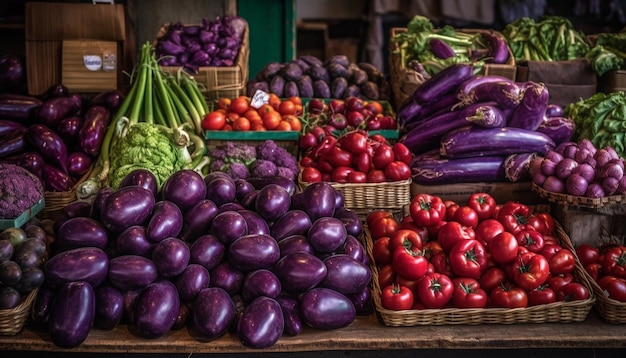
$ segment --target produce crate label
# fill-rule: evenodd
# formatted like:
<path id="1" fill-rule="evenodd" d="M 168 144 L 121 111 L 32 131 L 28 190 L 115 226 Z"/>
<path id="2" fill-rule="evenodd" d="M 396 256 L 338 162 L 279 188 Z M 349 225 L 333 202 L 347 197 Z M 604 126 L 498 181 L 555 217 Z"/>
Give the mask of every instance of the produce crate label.
<path id="1" fill-rule="evenodd" d="M 251 99 L 250 105 L 255 108 L 258 109 L 265 104 L 269 103 L 269 101 L 270 95 L 266 92 L 261 90 L 257 90 L 254 94 Z"/>

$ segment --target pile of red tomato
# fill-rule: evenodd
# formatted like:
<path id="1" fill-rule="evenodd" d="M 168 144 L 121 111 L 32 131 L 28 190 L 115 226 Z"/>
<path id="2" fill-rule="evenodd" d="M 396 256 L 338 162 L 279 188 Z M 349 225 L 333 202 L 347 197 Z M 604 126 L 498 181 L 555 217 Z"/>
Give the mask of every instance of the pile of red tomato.
<path id="1" fill-rule="evenodd" d="M 577 260 L 575 253 L 563 246 L 556 235 L 554 218 L 547 212 L 533 212 L 529 206 L 515 202 L 497 203 L 489 193 L 473 193 L 465 204 L 443 200 L 437 196 L 422 193 L 413 197 L 409 207 L 409 213 L 399 222 L 387 211 L 372 211 L 366 218 L 367 227 L 373 240 L 372 254 L 378 270 L 378 282 L 381 289 L 381 304 L 384 309 L 395 310 L 450 308 L 521 308 L 560 301 L 584 300 L 590 297 L 590 290 L 576 279 L 574 271 Z"/>
<path id="2" fill-rule="evenodd" d="M 301 179 L 305 182 L 313 182 L 324 181 L 342 183 L 378 183 L 390 181 L 400 181 L 409 179 L 411 175 L 410 164 L 413 154 L 405 145 L 399 142 L 392 144 L 383 136 L 378 134 L 371 135 L 365 130 L 354 130 L 343 134 L 338 137 L 321 129 L 318 134 L 320 138 L 319 143 L 313 145 L 304 152 L 299 162 L 302 168 L 301 173 Z"/>
<path id="3" fill-rule="evenodd" d="M 391 113 L 386 113 L 382 103 L 375 100 L 367 100 L 357 97 L 352 96 L 344 99 L 332 99 L 328 101 L 321 99 L 314 98 L 309 101 L 307 106 L 309 117 L 309 121 L 316 124 L 317 126 L 326 127 L 330 130 L 336 130 L 340 131 L 345 130 L 364 129 L 369 131 L 378 130 L 398 129 L 398 125 L 395 117 Z"/>
<path id="4" fill-rule="evenodd" d="M 588 244 L 584 244 L 578 245 L 575 249 L 582 265 L 587 272 L 597 283 L 604 292 L 607 298 L 622 302 L 626 302 L 626 246 L 622 244 L 612 243 L 608 243 L 598 247 Z"/>

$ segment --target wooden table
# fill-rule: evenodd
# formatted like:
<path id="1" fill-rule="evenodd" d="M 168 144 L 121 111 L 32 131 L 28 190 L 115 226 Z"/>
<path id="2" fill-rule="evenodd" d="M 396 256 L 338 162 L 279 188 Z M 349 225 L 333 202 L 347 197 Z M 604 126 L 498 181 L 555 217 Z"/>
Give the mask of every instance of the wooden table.
<path id="1" fill-rule="evenodd" d="M 491 349 L 536 349 L 574 348 L 598 349 L 605 348 L 626 350 L 626 325 L 605 323 L 593 309 L 584 322 L 570 323 L 451 325 L 443 326 L 388 327 L 383 325 L 375 314 L 358 317 L 351 325 L 342 329 L 325 331 L 306 328 L 296 337 L 285 336 L 270 348 L 260 350 L 244 347 L 234 335 L 228 334 L 208 343 L 190 335 L 186 328 L 169 332 L 166 336 L 156 339 L 145 339 L 131 334 L 125 324 L 110 331 L 92 329 L 86 341 L 78 347 L 63 350 L 52 343 L 47 332 L 27 327 L 16 336 L 0 336 L 0 351 L 28 351 L 122 353 L 238 353 L 336 351 L 410 350 L 415 349 L 451 350 L 460 349 L 480 350 Z"/>

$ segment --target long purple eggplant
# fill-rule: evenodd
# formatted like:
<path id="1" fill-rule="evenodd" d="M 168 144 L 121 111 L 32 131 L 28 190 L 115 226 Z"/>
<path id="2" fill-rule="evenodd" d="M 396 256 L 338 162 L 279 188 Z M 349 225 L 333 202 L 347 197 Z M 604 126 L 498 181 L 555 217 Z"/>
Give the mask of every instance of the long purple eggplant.
<path id="1" fill-rule="evenodd" d="M 492 62 L 496 64 L 505 64 L 509 59 L 510 54 L 508 45 L 506 41 L 503 36 L 493 31 L 484 31 L 480 33 L 482 37 L 486 42 L 490 50 L 490 53 L 492 57 Z"/>
<path id="2" fill-rule="evenodd" d="M 83 123 L 79 131 L 79 144 L 81 148 L 85 153 L 96 156 L 100 153 L 101 145 L 110 121 L 110 113 L 108 109 L 102 106 L 91 106 L 86 112 L 83 118 Z"/>
<path id="3" fill-rule="evenodd" d="M 15 156 L 27 150 L 28 146 L 27 141 L 24 136 L 27 131 L 27 128 L 22 128 L 6 134 L 0 137 L 0 159 L 5 159 L 10 157 Z"/>
<path id="4" fill-rule="evenodd" d="M 433 103 L 446 94 L 453 91 L 464 81 L 468 79 L 473 75 L 474 67 L 470 64 L 454 64 L 441 70 L 419 86 L 412 94 L 413 99 L 417 102 L 423 104 Z"/>
<path id="5" fill-rule="evenodd" d="M 430 50 L 437 58 L 441 59 L 445 59 L 456 56 L 454 49 L 443 40 L 436 38 L 434 38 L 429 41 Z"/>
<path id="6" fill-rule="evenodd" d="M 467 102 L 471 100 L 472 91 L 473 91 L 475 87 L 489 83 L 512 81 L 505 77 L 496 75 L 476 75 L 465 81 L 458 86 L 457 93 L 458 99 L 464 102 Z"/>
<path id="7" fill-rule="evenodd" d="M 60 192 L 70 191 L 74 183 L 71 177 L 66 173 L 62 171 L 54 166 L 48 164 L 44 164 L 42 172 L 42 177 L 47 191 Z"/>
<path id="8" fill-rule="evenodd" d="M 78 114 L 82 107 L 82 102 L 80 98 L 75 96 L 66 97 L 62 96 L 49 99 L 45 101 L 39 106 L 35 112 L 35 118 L 39 124 L 40 123 L 55 129 L 61 120 L 66 117 Z"/>
<path id="9" fill-rule="evenodd" d="M 512 154 L 508 156 L 505 160 L 504 165 L 506 178 L 510 180 L 508 181 L 514 182 L 531 179 L 530 170 L 530 164 L 534 159 L 538 157 L 537 153 L 531 152 L 533 153 L 522 153 Z"/>
<path id="10" fill-rule="evenodd" d="M 475 126 L 466 126 L 457 129 L 445 135 L 441 140 L 440 154 L 449 158 L 457 158 L 477 156 L 502 155 L 507 155 L 524 152 L 536 152 L 540 155 L 544 155 L 549 150 L 554 148 L 555 144 L 553 140 L 545 134 L 524 129 L 511 127 L 495 128 L 483 128 Z"/>
<path id="11" fill-rule="evenodd" d="M 481 83 L 477 85 L 470 91 L 470 95 L 465 102 L 466 105 L 470 103 L 496 101 L 501 108 L 515 108 L 520 104 L 522 97 L 522 88 L 516 83 L 508 79 L 500 81 Z"/>
<path id="12" fill-rule="evenodd" d="M 0 119 L 0 138 L 13 133 L 17 131 L 25 128 L 25 126 L 20 123 L 16 121 L 3 119 Z"/>
<path id="13" fill-rule="evenodd" d="M 549 103 L 549 93 L 547 88 L 543 83 L 527 82 L 523 88 L 521 101 L 510 117 L 508 125 L 512 127 L 516 127 L 534 131 L 540 126 L 546 114 L 547 107 Z"/>
<path id="14" fill-rule="evenodd" d="M 67 157 L 68 153 L 66 144 L 57 133 L 48 127 L 42 124 L 35 124 L 28 127 L 26 134 L 29 143 L 50 163 L 65 173 L 67 173 Z"/>
<path id="15" fill-rule="evenodd" d="M 574 121 L 566 117 L 556 116 L 554 117 L 546 117 L 541 123 L 537 129 L 537 131 L 543 133 L 547 135 L 558 145 L 562 143 L 568 142 L 572 139 L 575 132 L 576 127 Z"/>
<path id="16" fill-rule="evenodd" d="M 416 184 L 427 185 L 434 185 L 458 183 L 491 182 L 506 181 L 505 171 L 503 166 L 505 157 L 499 156 L 485 156 L 481 157 L 474 157 L 454 159 L 442 159 L 418 161 L 413 163 L 412 170 L 412 179 Z"/>
<path id="17" fill-rule="evenodd" d="M 26 95 L 12 94 L 0 94 L 0 118 L 11 120 L 15 120 L 24 123 L 30 122 L 33 118 L 35 111 L 42 105 L 42 101 L 35 97 Z"/>

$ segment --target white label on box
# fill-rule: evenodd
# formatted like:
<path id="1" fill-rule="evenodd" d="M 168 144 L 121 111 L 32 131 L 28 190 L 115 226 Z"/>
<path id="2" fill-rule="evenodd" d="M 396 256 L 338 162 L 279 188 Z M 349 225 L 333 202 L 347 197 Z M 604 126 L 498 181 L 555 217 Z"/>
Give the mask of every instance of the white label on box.
<path id="1" fill-rule="evenodd" d="M 84 55 L 83 57 L 83 61 L 86 68 L 91 71 L 99 71 L 102 67 L 102 59 L 100 56 L 96 55 Z"/>
<path id="2" fill-rule="evenodd" d="M 251 103 L 250 105 L 255 108 L 258 109 L 263 105 L 269 102 L 269 94 L 263 91 L 259 90 L 257 90 L 251 99 Z"/>

